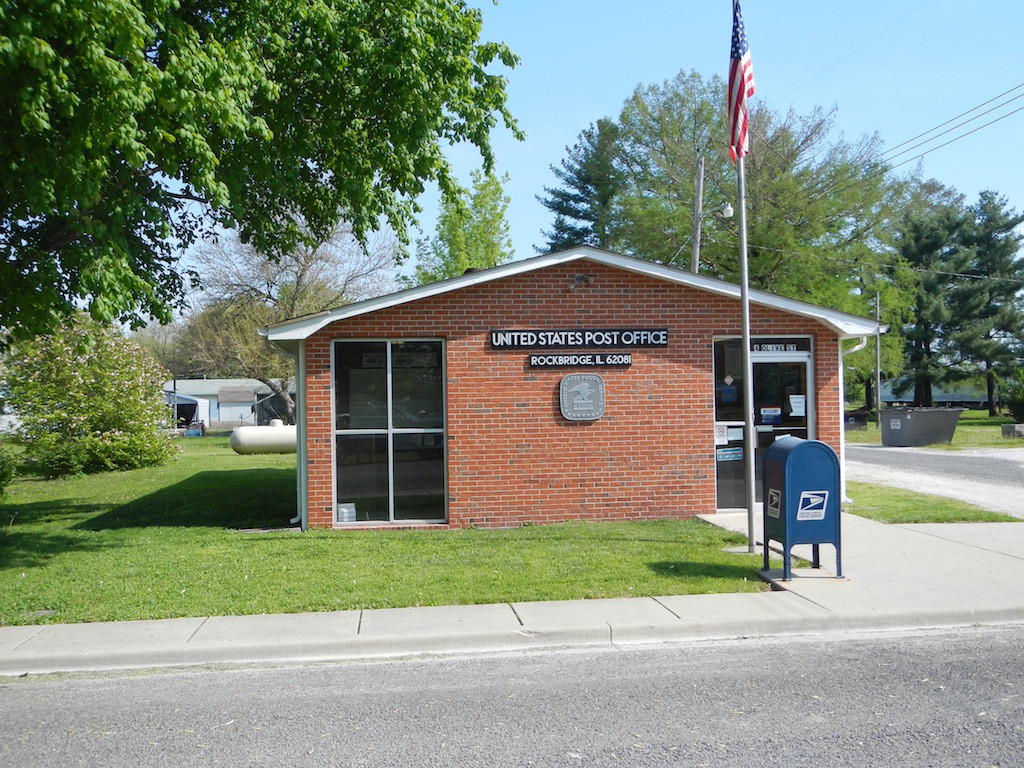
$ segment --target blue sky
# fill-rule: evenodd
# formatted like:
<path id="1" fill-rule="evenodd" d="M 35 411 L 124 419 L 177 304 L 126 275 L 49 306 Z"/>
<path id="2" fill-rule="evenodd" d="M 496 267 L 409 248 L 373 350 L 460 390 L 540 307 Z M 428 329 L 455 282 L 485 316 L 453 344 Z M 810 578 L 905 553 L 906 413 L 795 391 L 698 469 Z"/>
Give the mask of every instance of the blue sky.
<path id="1" fill-rule="evenodd" d="M 1024 82 L 1024 68 L 1017 50 L 1024 25 L 1024 4 L 1019 0 L 861 0 L 839 3 L 805 0 L 746 0 L 742 5 L 753 60 L 757 91 L 755 98 L 777 111 L 809 112 L 816 106 L 838 108 L 837 126 L 849 141 L 877 131 L 890 148 Z M 727 77 L 732 0 L 503 0 L 496 6 L 488 0 L 470 0 L 484 14 L 483 39 L 504 41 L 522 58 L 521 65 L 507 74 L 510 107 L 528 138 L 518 143 L 502 128 L 492 135 L 499 173 L 509 173 L 509 223 L 517 259 L 532 256 L 552 218 L 534 197 L 556 181 L 549 167 L 559 163 L 584 127 L 604 116 L 617 118 L 623 103 L 637 86 L 663 82 L 684 69 Z M 1024 150 L 1019 145 L 1024 132 L 1024 110 L 923 157 L 922 173 L 954 187 L 974 201 L 982 189 L 996 189 L 1019 211 L 1024 207 Z M 1024 105 L 1024 86 L 985 108 L 1017 96 L 1021 98 L 933 142 L 937 145 Z M 480 158 L 472 148 L 455 147 L 448 154 L 464 184 Z M 424 234 L 431 234 L 436 218 L 436 193 L 422 197 Z M 931 144 L 895 160 L 905 160 L 929 148 Z"/>

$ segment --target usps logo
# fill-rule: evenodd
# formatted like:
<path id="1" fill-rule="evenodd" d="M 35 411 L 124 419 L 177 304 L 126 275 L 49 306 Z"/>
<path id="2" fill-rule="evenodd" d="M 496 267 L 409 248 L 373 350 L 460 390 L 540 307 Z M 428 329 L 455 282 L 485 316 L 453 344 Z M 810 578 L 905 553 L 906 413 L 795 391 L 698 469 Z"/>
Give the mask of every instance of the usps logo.
<path id="1" fill-rule="evenodd" d="M 769 517 L 778 518 L 780 517 L 780 505 L 781 493 L 779 489 L 770 488 L 768 491 L 768 501 L 767 514 Z"/>
<path id="2" fill-rule="evenodd" d="M 824 519 L 828 503 L 829 491 L 825 490 L 819 491 L 803 491 L 799 500 L 796 519 L 802 521 L 811 521 Z"/>

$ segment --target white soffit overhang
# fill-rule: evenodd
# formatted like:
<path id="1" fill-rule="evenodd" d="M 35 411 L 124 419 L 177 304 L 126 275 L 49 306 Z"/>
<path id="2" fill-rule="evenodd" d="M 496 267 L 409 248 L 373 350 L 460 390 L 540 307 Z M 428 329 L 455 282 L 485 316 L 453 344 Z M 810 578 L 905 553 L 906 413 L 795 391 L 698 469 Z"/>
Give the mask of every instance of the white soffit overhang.
<path id="1" fill-rule="evenodd" d="M 738 285 L 659 264 L 590 247 L 583 247 L 514 262 L 359 302 L 335 309 L 274 324 L 262 332 L 271 342 L 288 349 L 331 323 L 442 294 L 480 285 L 557 265 L 580 261 L 588 261 L 609 266 L 675 284 L 739 299 L 741 290 Z M 835 332 L 842 338 L 855 338 L 875 334 L 880 328 L 875 321 L 761 291 L 750 290 L 750 299 L 753 304 L 774 308 L 787 313 L 816 320 Z"/>

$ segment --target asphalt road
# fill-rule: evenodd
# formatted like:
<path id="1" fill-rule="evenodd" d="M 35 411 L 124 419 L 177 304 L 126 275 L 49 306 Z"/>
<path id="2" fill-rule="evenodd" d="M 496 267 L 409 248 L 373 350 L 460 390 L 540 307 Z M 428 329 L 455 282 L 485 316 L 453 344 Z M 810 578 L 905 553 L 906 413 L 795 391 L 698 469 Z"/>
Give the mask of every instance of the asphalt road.
<path id="1" fill-rule="evenodd" d="M 129 766 L 301 765 L 320 766 L 865 766 L 1024 766 L 1024 626 L 936 632 L 716 641 L 638 651 L 590 651 L 292 667 L 200 670 L 109 676 L 28 678 L 0 683 L 0 763 L 7 768 L 80 765 Z"/>
<path id="2" fill-rule="evenodd" d="M 961 479 L 973 482 L 983 482 L 995 485 L 1009 485 L 1024 489 L 1024 449 L 1002 449 L 951 451 L 922 448 L 895 448 L 879 446 L 847 445 L 846 452 L 849 460 L 902 471 L 910 471 L 928 475 Z"/>
<path id="3" fill-rule="evenodd" d="M 845 447 L 848 479 L 908 489 L 962 500 L 989 509 L 1024 518 L 1024 448 L 994 449 L 972 449 L 952 452 L 937 449 L 852 445 Z"/>

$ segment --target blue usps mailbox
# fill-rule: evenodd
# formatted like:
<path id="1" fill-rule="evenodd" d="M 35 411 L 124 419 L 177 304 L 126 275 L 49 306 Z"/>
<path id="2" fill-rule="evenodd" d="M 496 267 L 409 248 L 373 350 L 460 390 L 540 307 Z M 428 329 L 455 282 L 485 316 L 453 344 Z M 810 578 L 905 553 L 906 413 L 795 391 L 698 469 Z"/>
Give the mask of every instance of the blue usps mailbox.
<path id="1" fill-rule="evenodd" d="M 763 472 L 764 569 L 769 566 L 768 543 L 773 540 L 782 544 L 784 561 L 784 580 L 791 580 L 791 548 L 798 544 L 813 544 L 813 567 L 820 567 L 819 544 L 830 543 L 836 548 L 836 576 L 842 579 L 840 532 L 840 470 L 838 457 L 831 447 L 822 442 L 787 436 L 774 442 L 765 452 Z"/>

